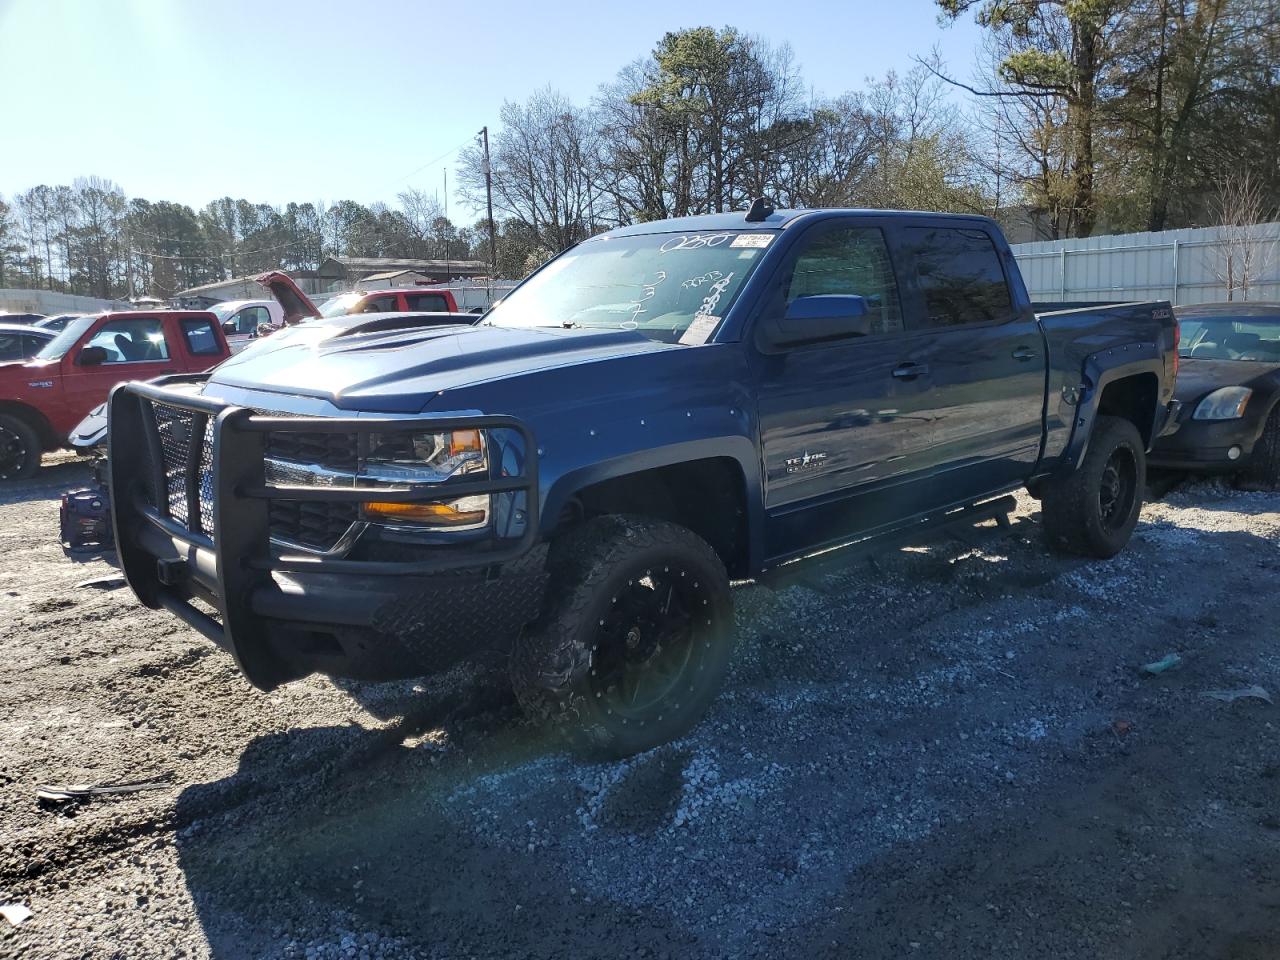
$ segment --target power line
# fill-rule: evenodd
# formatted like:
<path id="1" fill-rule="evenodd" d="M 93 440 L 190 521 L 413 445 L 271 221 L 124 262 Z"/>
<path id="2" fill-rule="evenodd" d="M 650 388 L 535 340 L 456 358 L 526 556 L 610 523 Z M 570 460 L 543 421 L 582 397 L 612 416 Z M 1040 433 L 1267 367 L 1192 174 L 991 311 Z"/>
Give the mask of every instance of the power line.
<path id="1" fill-rule="evenodd" d="M 402 183 L 415 175 L 452 155 L 460 150 L 471 142 L 473 138 L 469 137 L 454 147 L 428 162 L 396 181 L 396 184 Z"/>

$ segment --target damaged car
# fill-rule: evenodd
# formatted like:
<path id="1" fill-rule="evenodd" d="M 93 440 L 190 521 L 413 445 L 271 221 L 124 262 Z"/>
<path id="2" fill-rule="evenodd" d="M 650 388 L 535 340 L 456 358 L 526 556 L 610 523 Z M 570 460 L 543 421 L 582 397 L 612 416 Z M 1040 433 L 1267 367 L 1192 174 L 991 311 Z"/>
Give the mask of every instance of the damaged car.
<path id="1" fill-rule="evenodd" d="M 776 211 L 760 200 L 749 211 L 655 222 L 613 230 L 569 248 L 530 276 L 474 326 L 390 313 L 315 319 L 262 340 L 207 374 L 118 387 L 108 405 L 113 521 L 122 569 L 140 603 L 167 610 L 223 648 L 251 683 L 265 690 L 310 673 L 381 680 L 430 674 L 487 649 L 505 651 L 520 704 L 590 752 L 629 755 L 685 734 L 715 699 L 733 648 L 732 580 L 763 577 L 837 549 L 905 536 L 923 540 L 951 522 L 1011 510 L 1009 492 L 1025 488 L 1041 499 L 1049 545 L 1089 557 L 1111 557 L 1128 543 L 1142 504 L 1147 449 L 1164 427 L 1176 376 L 1175 323 L 1167 302 L 1137 303 L 1036 315 L 1000 228 L 987 217 L 851 210 Z"/>
<path id="2" fill-rule="evenodd" d="M 1242 487 L 1275 491 L 1280 484 L 1280 303 L 1213 303 L 1175 308 L 1181 330 L 1179 346 L 1181 365 L 1175 396 L 1179 410 L 1150 453 L 1151 466 L 1174 470 L 1233 475 Z"/>

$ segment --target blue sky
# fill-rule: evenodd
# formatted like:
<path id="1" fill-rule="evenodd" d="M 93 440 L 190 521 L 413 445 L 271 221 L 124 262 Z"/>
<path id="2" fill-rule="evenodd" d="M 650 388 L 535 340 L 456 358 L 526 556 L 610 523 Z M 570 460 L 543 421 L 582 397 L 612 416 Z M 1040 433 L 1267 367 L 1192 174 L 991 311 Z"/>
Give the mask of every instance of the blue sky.
<path id="1" fill-rule="evenodd" d="M 821 94 L 862 87 L 865 77 L 908 68 L 937 44 L 953 73 L 969 77 L 980 35 L 971 18 L 939 28 L 934 0 L 827 0 L 708 2 L 665 0 L 458 3 L 406 0 L 331 3 L 323 0 L 0 0 L 0 58 L 6 81 L 0 114 L 6 147 L 0 164 L 0 195 L 92 173 L 118 182 L 129 195 L 201 205 L 223 194 L 274 204 L 292 201 L 389 200 L 406 187 L 440 190 L 442 168 L 452 164 L 452 151 L 487 123 L 494 126 L 501 103 L 550 84 L 583 103 L 624 64 L 647 53 L 665 31 L 687 26 L 728 24 L 792 47 L 807 84 Z"/>

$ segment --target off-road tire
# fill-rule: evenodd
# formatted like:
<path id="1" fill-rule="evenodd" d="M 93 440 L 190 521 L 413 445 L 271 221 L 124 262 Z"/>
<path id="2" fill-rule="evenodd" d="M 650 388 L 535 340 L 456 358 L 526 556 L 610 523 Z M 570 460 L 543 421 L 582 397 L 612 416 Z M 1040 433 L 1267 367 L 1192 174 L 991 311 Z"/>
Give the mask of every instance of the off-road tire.
<path id="1" fill-rule="evenodd" d="M 517 698 L 527 715 L 554 728 L 577 749 L 592 755 L 624 757 L 680 737 L 695 725 L 719 690 L 732 648 L 733 622 L 729 582 L 723 563 L 707 543 L 687 529 L 673 523 L 634 516 L 612 515 L 588 520 L 552 543 L 549 555 L 548 607 L 541 618 L 524 632 L 511 653 L 510 674 Z M 647 714 L 624 716 L 612 709 L 610 696 L 601 696 L 599 671 L 618 653 L 615 621 L 630 595 L 648 583 L 665 588 L 667 613 L 676 599 L 687 626 L 668 650 L 687 643 L 684 662 L 670 690 L 661 694 Z"/>
<path id="2" fill-rule="evenodd" d="M 1110 416 L 1097 416 L 1087 451 L 1080 468 L 1067 477 L 1047 483 L 1043 487 L 1042 516 L 1047 542 L 1053 549 L 1078 555 L 1104 559 L 1114 556 L 1126 546 L 1136 525 L 1142 507 L 1146 477 L 1145 448 L 1136 426 L 1126 419 Z M 1132 469 L 1132 476 L 1123 480 L 1132 487 L 1123 491 L 1124 503 L 1117 506 L 1108 517 L 1104 503 L 1104 475 L 1118 463 L 1126 474 Z"/>
<path id="3" fill-rule="evenodd" d="M 1243 489 L 1272 491 L 1280 489 L 1280 405 L 1271 411 L 1247 464 L 1239 475 L 1238 484 Z"/>
<path id="4" fill-rule="evenodd" d="M 43 448 L 38 432 L 24 419 L 9 415 L 0 415 L 0 444 L 6 448 L 4 452 L 15 451 L 18 462 L 11 464 L 7 459 L 0 457 L 0 481 L 29 479 L 36 473 L 41 463 Z"/>

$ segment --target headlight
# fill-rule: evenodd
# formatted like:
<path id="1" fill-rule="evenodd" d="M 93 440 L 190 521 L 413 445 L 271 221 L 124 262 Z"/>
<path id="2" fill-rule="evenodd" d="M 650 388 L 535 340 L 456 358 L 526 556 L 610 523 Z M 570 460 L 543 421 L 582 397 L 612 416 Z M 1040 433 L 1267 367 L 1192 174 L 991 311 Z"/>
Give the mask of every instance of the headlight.
<path id="1" fill-rule="evenodd" d="M 1242 417 L 1252 393 L 1252 389 L 1234 386 L 1219 389 L 1211 393 L 1201 400 L 1194 411 L 1193 420 L 1221 420 L 1234 419 Z"/>
<path id="2" fill-rule="evenodd" d="M 445 433 L 372 434 L 368 453 L 361 458 L 358 482 L 393 485 L 440 484 L 452 477 L 485 472 L 489 468 L 483 431 L 464 430 Z M 475 529 L 489 523 L 489 495 L 473 495 L 430 502 L 397 502 L 370 500 L 361 505 L 362 517 L 376 522 L 397 526 L 412 526 L 459 530 Z"/>

